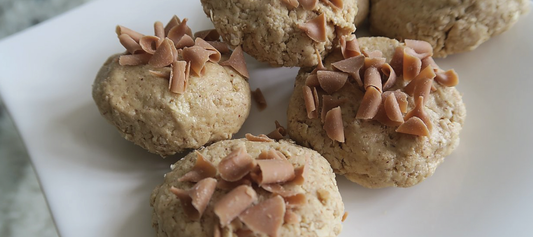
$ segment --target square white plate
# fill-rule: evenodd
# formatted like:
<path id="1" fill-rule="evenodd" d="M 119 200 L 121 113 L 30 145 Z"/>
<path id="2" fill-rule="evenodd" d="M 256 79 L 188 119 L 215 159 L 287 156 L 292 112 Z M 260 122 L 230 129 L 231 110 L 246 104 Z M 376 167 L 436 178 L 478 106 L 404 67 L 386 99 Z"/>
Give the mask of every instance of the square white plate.
<path id="1" fill-rule="evenodd" d="M 124 140 L 100 115 L 91 98 L 91 85 L 98 69 L 109 55 L 123 51 L 114 32 L 115 25 L 120 24 L 144 33 L 152 33 L 152 23 L 158 20 L 165 22 L 174 14 L 189 18 L 193 31 L 213 27 L 202 11 L 199 1 L 167 0 L 148 1 L 136 0 L 109 0 L 93 2 L 0 42 L 0 92 L 22 136 L 37 172 L 61 236 L 66 237 L 121 236 L 154 236 L 150 220 L 149 194 L 179 156 L 162 159 L 143 150 Z M 344 225 L 343 236 L 532 236 L 533 210 L 533 155 L 533 104 L 532 81 L 533 47 L 533 13 L 521 18 L 511 30 L 493 38 L 473 52 L 451 56 L 438 62 L 444 69 L 455 68 L 461 79 L 458 89 L 463 93 L 468 113 L 459 148 L 439 167 L 433 176 L 415 187 L 405 189 L 391 188 L 376 190 L 365 189 L 339 176 L 338 182 L 349 215 Z M 236 137 L 241 137 L 247 131 L 255 134 L 269 132 L 275 119 L 285 125 L 287 101 L 292 91 L 296 68 L 272 68 L 248 58 L 252 89 L 260 87 L 265 94 L 269 105 L 265 111 L 259 113 L 254 105 L 249 119 Z"/>

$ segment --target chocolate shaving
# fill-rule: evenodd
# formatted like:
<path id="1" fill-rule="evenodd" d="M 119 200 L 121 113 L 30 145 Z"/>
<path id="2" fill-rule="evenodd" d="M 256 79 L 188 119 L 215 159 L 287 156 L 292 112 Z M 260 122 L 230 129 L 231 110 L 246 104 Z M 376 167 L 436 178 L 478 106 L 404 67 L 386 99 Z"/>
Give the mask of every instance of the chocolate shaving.
<path id="1" fill-rule="evenodd" d="M 318 5 L 318 0 L 298 0 L 299 4 L 306 10 L 308 11 L 315 10 Z"/>
<path id="2" fill-rule="evenodd" d="M 209 59 L 209 54 L 208 50 L 204 49 L 203 47 L 197 46 L 191 46 L 193 47 L 188 47 L 183 49 L 182 54 L 184 60 L 189 62 L 191 66 L 190 66 L 192 71 L 197 75 L 200 76 L 203 74 L 205 67 L 206 64 Z"/>
<path id="3" fill-rule="evenodd" d="M 301 221 L 301 217 L 297 214 L 291 210 L 286 210 L 284 218 L 284 224 L 297 224 Z"/>
<path id="4" fill-rule="evenodd" d="M 149 70 L 150 73 L 155 76 L 158 77 L 166 79 L 170 79 L 171 69 L 172 68 L 165 67 L 160 69 L 162 70 L 161 71 Z"/>
<path id="5" fill-rule="evenodd" d="M 170 74 L 169 89 L 172 93 L 175 93 L 180 94 L 184 93 L 186 89 L 188 84 L 188 80 L 190 72 L 190 64 L 184 61 L 175 61 L 171 64 L 172 69 Z"/>
<path id="6" fill-rule="evenodd" d="M 356 115 L 356 119 L 372 119 L 377 113 L 382 100 L 382 97 L 380 92 L 377 88 L 370 86 L 372 87 L 368 87 L 365 93 L 359 108 Z"/>
<path id="7" fill-rule="evenodd" d="M 307 204 L 307 202 L 306 195 L 302 193 L 298 193 L 298 194 L 290 196 L 284 197 L 283 198 L 285 202 L 287 207 L 292 208 L 302 206 L 306 204 Z"/>
<path id="8" fill-rule="evenodd" d="M 149 65 L 158 68 L 164 67 L 169 65 L 174 61 L 174 57 L 175 57 L 173 52 L 174 46 L 173 42 L 167 38 L 165 38 L 163 42 L 157 49 L 150 60 L 148 62 Z"/>
<path id="9" fill-rule="evenodd" d="M 348 215 L 348 212 L 345 212 L 342 217 L 341 221 L 343 222 L 347 219 Z"/>
<path id="10" fill-rule="evenodd" d="M 130 54 L 134 54 L 138 52 L 142 52 L 143 49 L 141 47 L 138 42 L 139 41 L 134 40 L 130 35 L 126 34 L 122 34 L 117 38 L 119 38 L 119 42 L 123 45 Z"/>
<path id="11" fill-rule="evenodd" d="M 390 93 L 388 96 L 384 97 L 383 105 L 387 116 L 391 121 L 396 122 L 403 123 L 404 121 L 400 107 L 398 102 L 394 94 Z"/>
<path id="12" fill-rule="evenodd" d="M 252 231 L 266 234 L 270 236 L 277 236 L 279 228 L 282 226 L 285 214 L 286 209 L 284 199 L 280 196 L 275 196 L 273 197 L 261 202 L 258 204 L 247 209 L 239 215 L 239 219 Z"/>
<path id="13" fill-rule="evenodd" d="M 438 65 L 436 63 L 432 57 L 427 57 L 421 60 L 422 61 L 421 68 L 423 69 L 427 67 L 428 66 L 432 66 L 433 69 L 436 70 L 440 69 Z"/>
<path id="14" fill-rule="evenodd" d="M 252 96 L 258 107 L 259 111 L 263 111 L 267 106 L 267 103 L 265 98 L 260 88 L 256 88 L 256 90 L 251 92 Z"/>
<path id="15" fill-rule="evenodd" d="M 325 121 L 325 117 L 327 113 L 327 112 L 336 107 L 340 106 L 347 101 L 347 98 L 338 99 L 334 99 L 332 96 L 328 95 L 323 95 L 322 98 L 323 104 L 321 114 L 321 121 L 323 122 Z"/>
<path id="16" fill-rule="evenodd" d="M 257 158 L 259 160 L 268 160 L 272 159 L 277 160 L 287 160 L 287 158 L 279 151 L 275 149 L 271 148 L 270 150 L 266 151 L 262 151 Z"/>
<path id="17" fill-rule="evenodd" d="M 456 86 L 458 84 L 459 80 L 458 76 L 454 69 L 450 69 L 452 70 L 444 71 L 446 72 L 440 71 L 436 73 L 435 81 L 445 86 L 450 87 Z"/>
<path id="18" fill-rule="evenodd" d="M 316 87 L 320 86 L 320 84 L 318 80 L 318 78 L 316 74 L 309 74 L 307 78 L 306 79 L 305 85 L 311 87 Z"/>
<path id="19" fill-rule="evenodd" d="M 300 5 L 299 4 L 298 0 L 282 0 L 282 2 L 286 5 L 289 10 L 291 10 L 296 8 Z"/>
<path id="20" fill-rule="evenodd" d="M 327 38 L 326 31 L 326 19 L 324 13 L 321 14 L 315 18 L 305 23 L 301 24 L 298 25 L 298 28 L 305 32 L 307 36 L 316 42 L 325 42 Z"/>
<path id="21" fill-rule="evenodd" d="M 384 98 L 390 94 L 394 94 L 399 105 L 400 109 L 402 113 L 406 113 L 408 104 L 407 98 L 407 94 L 406 94 L 399 89 L 398 89 L 394 91 L 387 91 L 383 93 L 383 98 Z"/>
<path id="22" fill-rule="evenodd" d="M 262 160 L 256 160 L 257 166 L 251 174 L 252 179 L 261 186 L 261 185 L 275 183 L 283 183 L 291 180 L 295 177 L 294 168 L 292 164 L 286 160 L 280 159 L 264 159 Z"/>
<path id="23" fill-rule="evenodd" d="M 165 33 L 165 35 L 168 35 L 171 29 L 177 26 L 181 23 L 181 21 L 175 14 L 169 21 L 165 27 L 164 29 Z"/>
<path id="24" fill-rule="evenodd" d="M 149 54 L 154 54 L 156 51 L 158 47 L 160 42 L 162 43 L 163 42 L 161 39 L 161 38 L 154 36 L 144 36 L 140 39 L 139 44 L 143 51 Z"/>
<path id="25" fill-rule="evenodd" d="M 411 82 L 404 87 L 404 91 L 409 95 L 413 95 L 416 87 L 417 86 L 424 80 L 432 80 L 436 75 L 432 67 L 433 66 L 429 66 L 423 69 Z"/>
<path id="26" fill-rule="evenodd" d="M 195 152 L 197 156 L 196 162 L 192 169 L 177 180 L 180 182 L 198 182 L 203 179 L 215 177 L 217 171 L 215 166 L 204 158 L 202 154 L 197 151 L 195 151 Z"/>
<path id="27" fill-rule="evenodd" d="M 373 120 L 377 121 L 384 125 L 392 127 L 401 125 L 404 122 L 396 122 L 391 120 L 387 115 L 387 113 L 385 109 L 384 103 L 381 103 L 379 106 L 377 114 L 373 117 Z M 386 96 L 382 95 L 383 98 L 386 98 Z"/>
<path id="28" fill-rule="evenodd" d="M 371 58 L 367 58 L 369 57 L 365 58 L 364 63 L 365 68 L 373 67 L 380 68 L 386 63 L 386 59 L 384 58 L 377 58 L 379 57 Z"/>
<path id="29" fill-rule="evenodd" d="M 145 64 L 149 62 L 149 61 L 152 57 L 152 55 L 148 54 L 136 54 L 132 55 L 121 55 L 119 58 L 119 65 L 124 66 L 133 66 Z"/>
<path id="30" fill-rule="evenodd" d="M 217 41 L 206 41 L 210 44 L 222 54 L 230 53 L 230 50 L 226 43 Z"/>
<path id="31" fill-rule="evenodd" d="M 297 192 L 285 189 L 283 186 L 277 183 L 272 183 L 274 184 L 264 184 L 260 186 L 265 190 L 274 194 L 280 195 L 283 197 L 292 196 L 297 194 Z"/>
<path id="32" fill-rule="evenodd" d="M 384 84 L 383 82 L 383 86 L 382 90 L 385 91 L 389 89 L 395 85 L 396 81 L 396 74 L 393 68 L 387 63 L 385 63 L 381 68 L 382 75 L 386 77 Z"/>
<path id="33" fill-rule="evenodd" d="M 364 79 L 364 89 L 367 90 L 368 90 L 369 87 L 373 87 L 379 91 L 381 94 L 382 90 L 382 87 L 381 76 L 377 68 L 375 67 L 369 67 L 365 70 Z"/>
<path id="34" fill-rule="evenodd" d="M 328 111 L 326 114 L 324 121 L 323 129 L 325 130 L 328 137 L 333 140 L 343 143 L 345 142 L 344 129 L 342 117 L 342 114 L 340 106 L 338 106 Z"/>
<path id="35" fill-rule="evenodd" d="M 343 8 L 343 0 L 321 0 L 325 2 L 331 7 L 335 10 L 342 10 Z"/>
<path id="36" fill-rule="evenodd" d="M 356 37 L 353 34 L 353 39 L 349 40 L 345 39 L 349 36 L 344 35 L 340 38 L 340 42 L 341 52 L 345 60 L 346 59 L 357 56 L 361 55 L 361 51 Z"/>
<path id="37" fill-rule="evenodd" d="M 184 35 L 188 35 L 193 38 L 192 31 L 187 25 L 187 23 L 188 19 L 186 18 L 177 25 L 170 29 L 170 30 L 166 36 L 174 42 L 174 44 L 177 44 Z"/>
<path id="38" fill-rule="evenodd" d="M 154 24 L 154 35 L 160 39 L 166 38 L 165 37 L 165 31 L 163 23 L 159 21 L 156 21 Z"/>
<path id="39" fill-rule="evenodd" d="M 427 136 L 431 135 L 427 127 L 421 119 L 417 117 L 411 117 L 405 122 L 396 129 L 396 132 L 401 133 L 414 135 L 421 136 Z"/>
<path id="40" fill-rule="evenodd" d="M 194 220 L 199 220 L 206 208 L 215 190 L 217 181 L 213 178 L 205 178 L 200 181 L 189 190 L 185 191 L 171 186 L 170 191 L 176 195 L 180 200 L 185 213 L 189 219 Z"/>
<path id="41" fill-rule="evenodd" d="M 367 57 L 372 58 L 381 58 L 383 57 L 383 53 L 379 50 L 376 50 L 369 52 L 363 50 L 363 54 Z"/>
<path id="42" fill-rule="evenodd" d="M 186 47 L 191 47 L 195 45 L 195 43 L 193 39 L 188 35 L 185 35 L 180 38 L 180 39 L 175 45 L 176 48 L 178 49 L 182 49 Z"/>
<path id="43" fill-rule="evenodd" d="M 210 61 L 215 62 L 219 62 L 221 58 L 221 54 L 218 50 L 201 38 L 196 38 L 195 43 L 195 45 L 199 46 L 205 49 L 210 53 L 209 58 Z"/>
<path id="44" fill-rule="evenodd" d="M 255 162 L 246 151 L 245 147 L 239 147 L 233 151 L 220 161 L 218 165 L 218 170 L 221 178 L 227 181 L 233 182 L 237 181 L 241 179 L 249 173 L 255 166 Z"/>
<path id="45" fill-rule="evenodd" d="M 313 119 L 318 117 L 318 112 L 317 108 L 318 106 L 314 103 L 316 102 L 314 98 L 313 92 L 309 86 L 303 86 L 303 92 L 305 107 L 306 105 L 307 116 L 309 119 Z"/>
<path id="46" fill-rule="evenodd" d="M 324 70 L 328 69 L 323 65 L 323 62 L 321 58 L 320 52 L 315 47 L 315 54 L 317 57 L 318 64 L 317 65 L 315 69 L 314 68 L 315 73 L 317 70 Z"/>
<path id="47" fill-rule="evenodd" d="M 246 139 L 250 141 L 263 142 L 273 142 L 274 140 L 263 134 L 261 134 L 257 136 L 255 136 L 249 133 L 246 133 L 245 135 Z"/>
<path id="48" fill-rule="evenodd" d="M 217 41 L 220 39 L 220 35 L 217 31 L 216 29 L 209 29 L 207 30 L 199 31 L 193 34 L 195 38 L 200 38 L 206 41 Z"/>
<path id="49" fill-rule="evenodd" d="M 214 212 L 219 218 L 221 226 L 226 226 L 230 224 L 232 220 L 236 218 L 240 214 L 248 208 L 251 204 L 257 200 L 257 195 L 253 188 L 247 185 L 241 185 L 234 189 L 228 193 L 217 202 L 214 206 Z"/>
<path id="50" fill-rule="evenodd" d="M 128 35 L 137 42 L 139 42 L 140 38 L 142 38 L 144 35 L 135 31 L 132 30 L 126 27 L 119 25 L 117 25 L 116 30 L 117 36 L 124 34 Z"/>
<path id="51" fill-rule="evenodd" d="M 348 78 L 348 74 L 343 72 L 328 71 L 324 70 L 320 70 L 318 71 L 317 72 L 317 76 L 320 86 L 326 93 L 331 94 L 341 89 L 345 84 Z"/>
<path id="52" fill-rule="evenodd" d="M 277 140 L 283 139 L 287 134 L 287 133 L 286 129 L 282 126 L 280 125 L 278 121 L 275 121 L 276 127 L 276 129 L 267 135 L 270 138 Z"/>
<path id="53" fill-rule="evenodd" d="M 217 184 L 217 188 L 223 190 L 227 191 L 232 190 L 237 187 L 242 185 L 246 185 L 251 186 L 252 184 L 251 180 L 250 180 L 249 176 L 246 176 L 241 179 L 237 181 L 233 182 L 230 182 L 223 179 L 220 179 Z"/>
<path id="54" fill-rule="evenodd" d="M 242 46 L 238 46 L 232 53 L 229 59 L 223 62 L 219 63 L 220 65 L 225 66 L 229 66 L 233 68 L 235 70 L 241 75 L 246 78 L 249 78 L 249 75 L 244 57 L 243 51 L 241 47 Z"/>
<path id="55" fill-rule="evenodd" d="M 415 108 L 405 115 L 407 116 L 403 119 L 408 120 L 413 117 L 417 117 L 421 119 L 424 123 L 428 130 L 429 131 L 433 130 L 432 129 L 432 124 L 429 115 L 425 112 L 424 107 L 424 98 L 421 96 L 415 98 Z"/>
<path id="56" fill-rule="evenodd" d="M 406 46 L 413 49 L 418 57 L 421 59 L 428 58 L 426 57 L 431 57 L 433 54 L 433 49 L 430 43 L 423 41 L 417 40 L 405 39 L 404 41 Z"/>
<path id="57" fill-rule="evenodd" d="M 403 74 L 403 70 L 404 50 L 404 46 L 397 46 L 395 49 L 395 51 L 392 58 L 390 62 L 390 65 L 394 70 L 397 75 L 401 75 Z"/>
<path id="58" fill-rule="evenodd" d="M 305 181 L 308 171 L 309 173 L 307 166 L 308 168 L 308 165 L 309 155 L 306 155 L 306 163 L 303 165 L 299 167 L 294 169 L 295 176 L 293 180 L 291 180 L 290 184 L 301 185 L 305 182 Z"/>
<path id="59" fill-rule="evenodd" d="M 420 58 L 415 55 L 414 56 L 415 51 L 407 47 L 404 48 L 403 67 L 403 75 L 404 81 L 410 81 L 416 77 L 420 72 L 421 68 L 421 62 Z"/>
<path id="60" fill-rule="evenodd" d="M 360 76 L 360 69 L 364 66 L 364 62 L 365 62 L 364 56 L 360 55 L 356 56 L 354 56 L 331 64 L 334 68 L 340 71 L 347 73 L 356 81 L 357 85 L 361 88 L 363 88 L 363 84 L 362 80 Z"/>

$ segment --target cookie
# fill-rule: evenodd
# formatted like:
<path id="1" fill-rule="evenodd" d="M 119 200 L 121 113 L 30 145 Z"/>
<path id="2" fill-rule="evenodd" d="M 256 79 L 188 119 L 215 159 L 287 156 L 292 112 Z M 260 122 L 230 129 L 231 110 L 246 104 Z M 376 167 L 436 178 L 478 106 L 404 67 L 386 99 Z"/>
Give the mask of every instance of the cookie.
<path id="1" fill-rule="evenodd" d="M 260 1 L 238 0 L 202 0 L 203 9 L 225 41 L 232 47 L 242 46 L 244 51 L 259 61 L 266 62 L 274 66 L 284 66 L 288 67 L 299 66 L 315 66 L 318 62 L 314 54 L 317 49 L 323 57 L 334 48 L 335 39 L 343 35 L 349 34 L 355 30 L 354 21 L 357 11 L 356 0 L 331 1 L 307 0 L 276 0 Z"/>
<path id="2" fill-rule="evenodd" d="M 301 69 L 295 81 L 295 88 L 290 100 L 288 110 L 288 135 L 299 144 L 316 150 L 329 161 L 334 171 L 365 187 L 372 188 L 413 186 L 433 174 L 437 166 L 459 145 L 459 134 L 464 122 L 466 111 L 460 93 L 452 86 L 458 83 L 457 76 L 453 70 L 444 71 L 437 66 L 431 58 L 431 49 L 427 43 L 416 41 L 407 41 L 415 50 L 395 40 L 382 37 L 372 37 L 349 41 L 348 45 L 353 45 L 351 54 L 347 49 L 344 53 L 336 51 L 325 59 L 325 70 Z M 417 64 L 419 69 L 413 74 L 412 70 Z M 347 65 L 339 62 L 353 62 Z M 323 76 L 330 75 L 332 79 Z"/>
<path id="3" fill-rule="evenodd" d="M 357 27 L 361 26 L 363 22 L 367 19 L 370 11 L 370 4 L 369 0 L 357 0 L 357 5 L 358 11 L 354 21 L 354 23 Z"/>
<path id="4" fill-rule="evenodd" d="M 317 152 L 299 146 L 288 140 L 275 141 L 262 136 L 258 137 L 247 135 L 250 140 L 244 139 L 220 141 L 198 151 L 191 153 L 173 165 L 171 171 L 165 175 L 164 182 L 153 190 L 150 202 L 153 207 L 152 223 L 158 236 L 333 236 L 337 236 L 343 228 L 341 224 L 344 213 L 344 207 L 336 183 L 335 176 L 328 162 Z"/>
<path id="5" fill-rule="evenodd" d="M 245 77 L 246 71 L 241 75 L 243 69 L 238 66 L 232 67 L 233 62 L 243 60 L 242 50 L 238 49 L 231 53 L 228 48 L 221 47 L 222 53 L 212 45 L 219 47 L 221 42 L 208 42 L 200 38 L 193 39 L 192 33 L 186 25 L 186 20 L 182 21 L 174 17 L 174 26 L 165 33 L 162 24 L 158 24 L 165 37 L 144 36 L 119 25 L 117 30 L 122 44 L 127 48 L 128 52 L 111 56 L 100 69 L 94 82 L 92 94 L 99 111 L 109 122 L 115 126 L 124 138 L 155 154 L 166 156 L 192 149 L 220 140 L 230 139 L 240 128 L 249 114 L 251 102 L 251 95 L 249 85 Z M 148 41 L 142 50 L 139 42 Z M 181 46 L 174 42 L 181 42 Z"/>
<path id="6" fill-rule="evenodd" d="M 425 1 L 415 0 L 400 1 L 392 0 L 371 0 L 370 29 L 372 34 L 395 38 L 399 40 L 408 39 L 414 39 L 428 41 L 433 47 L 435 57 L 445 57 L 449 55 L 473 50 L 493 36 L 497 35 L 507 30 L 517 21 L 519 17 L 527 12 L 531 2 L 527 0 L 512 0 L 508 1 L 492 0 L 479 1 L 475 0 L 460 1 L 450 0 L 429 0 Z"/>

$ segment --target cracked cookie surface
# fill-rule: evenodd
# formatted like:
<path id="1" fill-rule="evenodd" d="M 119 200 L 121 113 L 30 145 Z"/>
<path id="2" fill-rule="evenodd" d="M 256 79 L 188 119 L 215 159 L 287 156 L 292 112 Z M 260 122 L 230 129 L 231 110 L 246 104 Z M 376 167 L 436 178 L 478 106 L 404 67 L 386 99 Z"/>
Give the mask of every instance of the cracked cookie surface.
<path id="1" fill-rule="evenodd" d="M 490 38 L 507 30 L 517 21 L 519 17 L 527 12 L 530 4 L 530 0 L 511 0 L 507 1 L 493 0 L 467 0 L 463 1 L 453 0 L 408 0 L 404 1 L 390 0 L 371 0 L 370 24 L 372 34 L 386 36 L 400 40 L 407 39 L 414 39 L 428 41 L 433 47 L 435 57 L 445 57 L 450 54 L 471 51 Z"/>
<path id="2" fill-rule="evenodd" d="M 429 137 L 422 137 L 399 133 L 395 132 L 396 127 L 385 126 L 376 121 L 368 121 L 355 119 L 364 92 L 352 83 L 348 83 L 338 91 L 330 95 L 335 99 L 347 98 L 347 101 L 340 106 L 344 125 L 345 143 L 340 143 L 329 138 L 323 128 L 323 124 L 320 119 L 308 119 L 302 93 L 307 76 L 312 69 L 300 69 L 295 82 L 295 88 L 290 100 L 288 110 L 288 132 L 291 138 L 301 145 L 312 148 L 322 154 L 330 163 L 337 174 L 343 175 L 352 181 L 369 188 L 396 187 L 407 187 L 415 185 L 433 174 L 438 165 L 443 162 L 445 156 L 449 155 L 459 145 L 459 133 L 462 128 L 466 114 L 466 110 L 459 92 L 453 87 L 445 87 L 435 82 L 436 91 L 432 92 L 426 101 L 426 111 L 430 118 L 433 125 L 433 129 Z M 395 47 L 402 44 L 395 40 L 382 37 L 358 38 L 362 50 L 366 51 L 381 50 L 387 62 L 391 60 Z M 325 64 L 328 68 L 331 63 L 343 58 L 339 53 L 335 53 L 325 58 Z M 399 79 L 391 90 L 395 90 L 404 87 L 404 81 Z M 408 111 L 414 107 L 414 98 L 408 97 Z"/>

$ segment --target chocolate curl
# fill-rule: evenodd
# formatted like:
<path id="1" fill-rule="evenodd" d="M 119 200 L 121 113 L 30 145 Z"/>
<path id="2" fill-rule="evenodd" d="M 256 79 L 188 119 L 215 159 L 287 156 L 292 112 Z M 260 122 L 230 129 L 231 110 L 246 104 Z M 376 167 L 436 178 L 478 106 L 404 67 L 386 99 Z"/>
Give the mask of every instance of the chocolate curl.
<path id="1" fill-rule="evenodd" d="M 365 60 L 364 61 L 364 56 L 360 55 L 358 55 L 331 64 L 333 68 L 337 69 L 338 70 L 347 73 L 356 81 L 357 85 L 361 88 L 363 88 L 363 82 L 360 76 L 360 72 L 361 68 L 363 68 Z"/>
<path id="2" fill-rule="evenodd" d="M 343 0 L 321 0 L 325 2 L 336 11 L 344 9 L 343 8 Z"/>
<path id="3" fill-rule="evenodd" d="M 252 231 L 258 233 L 263 233 L 269 236 L 277 236 L 278 232 L 281 227 L 283 223 L 286 208 L 285 203 L 282 197 L 278 195 L 275 196 L 247 209 L 243 213 L 239 215 L 239 219 Z"/>
<path id="4" fill-rule="evenodd" d="M 144 36 L 140 39 L 139 44 L 143 51 L 144 51 L 149 54 L 151 54 L 153 55 L 156 51 L 158 47 L 160 42 L 162 43 L 163 41 L 159 38 L 155 36 Z"/>
<path id="5" fill-rule="evenodd" d="M 209 52 L 209 60 L 212 62 L 219 62 L 221 58 L 221 54 L 218 50 L 201 38 L 196 38 L 195 43 L 195 45 L 199 46 L 205 49 Z"/>
<path id="6" fill-rule="evenodd" d="M 117 25 L 116 30 L 117 36 L 124 34 L 128 35 L 137 42 L 139 42 L 140 38 L 142 38 L 144 35 L 135 31 L 132 30 L 126 27 L 119 25 Z"/>
<path id="7" fill-rule="evenodd" d="M 286 5 L 289 10 L 291 10 L 296 8 L 300 5 L 299 4 L 298 0 L 282 0 L 282 2 Z"/>
<path id="8" fill-rule="evenodd" d="M 246 139 L 250 141 L 263 142 L 273 142 L 274 140 L 263 134 L 261 134 L 257 136 L 253 135 L 249 133 L 246 133 L 245 136 Z"/>
<path id="9" fill-rule="evenodd" d="M 287 133 L 286 129 L 282 126 L 280 125 L 278 121 L 275 121 L 276 127 L 276 129 L 267 135 L 269 137 L 273 139 L 278 140 L 283 139 L 287 134 Z"/>
<path id="10" fill-rule="evenodd" d="M 349 36 L 344 35 L 340 38 L 340 42 L 341 52 L 345 60 L 346 59 L 357 56 L 361 55 L 361 52 L 359 44 L 355 35 L 353 35 L 353 39 L 349 40 L 345 39 Z"/>
<path id="11" fill-rule="evenodd" d="M 164 67 L 170 65 L 174 60 L 174 56 L 173 49 L 175 49 L 174 46 L 173 42 L 167 38 L 163 41 L 163 42 L 158 48 L 155 52 L 152 57 L 149 61 L 148 64 L 151 66 L 158 68 Z"/>
<path id="12" fill-rule="evenodd" d="M 177 26 L 181 23 L 181 21 L 175 14 L 169 21 L 167 24 L 164 29 L 165 35 L 168 35 L 171 29 Z"/>
<path id="13" fill-rule="evenodd" d="M 188 35 L 193 38 L 192 31 L 187 25 L 187 23 L 188 19 L 186 17 L 184 20 L 177 25 L 175 26 L 168 32 L 167 37 L 171 39 L 174 43 L 175 44 L 177 44 L 181 38 L 185 35 Z"/>
<path id="14" fill-rule="evenodd" d="M 346 98 L 340 99 L 334 99 L 332 96 L 328 95 L 323 95 L 323 104 L 321 114 L 321 121 L 323 122 L 325 121 L 325 117 L 327 113 L 327 112 L 336 107 L 340 106 L 348 100 Z"/>
<path id="15" fill-rule="evenodd" d="M 421 68 L 421 62 L 420 58 L 416 56 L 414 50 L 411 49 L 407 47 L 404 48 L 403 63 L 403 75 L 404 81 L 410 81 L 416 77 L 420 72 Z"/>
<path id="16" fill-rule="evenodd" d="M 315 102 L 316 102 L 313 95 L 313 92 L 309 86 L 304 86 L 302 87 L 303 91 L 304 101 L 306 108 L 307 114 L 307 116 L 309 119 L 313 119 L 318 117 L 318 113 L 317 108 L 318 107 Z"/>
<path id="17" fill-rule="evenodd" d="M 295 177 L 294 168 L 292 164 L 286 160 L 278 159 L 269 159 L 267 160 L 256 160 L 257 164 L 256 168 L 251 175 L 253 180 L 257 182 L 260 186 L 264 184 L 279 183 L 283 183 L 291 180 Z"/>
<path id="18" fill-rule="evenodd" d="M 401 133 L 419 136 L 427 136 L 431 135 L 427 127 L 421 119 L 417 117 L 412 117 L 409 119 L 401 125 L 396 129 L 396 132 Z"/>
<path id="19" fill-rule="evenodd" d="M 256 88 L 256 90 L 251 92 L 252 96 L 256 103 L 258 107 L 259 111 L 263 111 L 267 107 L 267 103 L 265 98 L 260 88 Z"/>
<path id="20" fill-rule="evenodd" d="M 459 79 L 457 74 L 454 69 L 452 69 L 445 72 L 440 71 L 436 73 L 435 81 L 445 86 L 450 87 L 456 86 L 459 83 Z"/>
<path id="21" fill-rule="evenodd" d="M 427 127 L 428 131 L 432 131 L 432 124 L 429 115 L 425 112 L 424 107 L 425 109 L 424 102 L 424 98 L 421 96 L 415 98 L 415 108 L 408 113 L 406 115 L 404 119 L 404 120 L 408 120 L 413 117 L 417 117 L 421 119 Z"/>
<path id="22" fill-rule="evenodd" d="M 305 32 L 307 36 L 316 42 L 325 42 L 327 38 L 326 33 L 326 21 L 324 13 L 321 14 L 315 18 L 305 23 L 301 24 L 298 25 L 298 28 Z"/>
<path id="23" fill-rule="evenodd" d="M 195 151 L 195 152 L 197 156 L 196 162 L 193 168 L 188 172 L 178 179 L 179 182 L 198 182 L 203 179 L 215 177 L 217 172 L 216 167 L 210 162 L 206 160 L 202 154 L 197 151 Z"/>
<path id="24" fill-rule="evenodd" d="M 345 142 L 344 129 L 342 118 L 342 114 L 341 109 L 339 106 L 328 111 L 326 114 L 324 121 L 323 129 L 325 130 L 328 137 L 333 140 L 343 143 Z"/>
<path id="25" fill-rule="evenodd" d="M 397 75 L 401 75 L 403 74 L 403 70 L 404 50 L 404 46 L 397 46 L 395 49 L 395 51 L 392 58 L 390 62 L 390 65 L 394 70 Z"/>
<path id="26" fill-rule="evenodd" d="M 326 93 L 331 94 L 341 89 L 345 84 L 348 78 L 348 74 L 347 73 L 331 71 L 330 71 L 321 70 L 317 71 L 317 76 L 320 86 Z"/>
<path id="27" fill-rule="evenodd" d="M 414 50 L 416 54 L 415 55 L 421 59 L 428 58 L 426 57 L 431 57 L 433 54 L 433 49 L 430 43 L 423 41 L 417 40 L 405 39 L 405 45 L 410 48 Z"/>
<path id="28" fill-rule="evenodd" d="M 316 74 L 309 74 L 307 78 L 306 79 L 305 85 L 311 87 L 319 87 L 320 85 L 319 80 L 318 82 L 318 78 Z"/>
<path id="29" fill-rule="evenodd" d="M 187 191 L 171 187 L 170 191 L 177 196 L 180 200 L 185 213 L 189 219 L 194 220 L 199 220 L 206 208 L 215 190 L 217 181 L 213 178 L 207 178 L 200 181 L 189 190 Z"/>
<path id="30" fill-rule="evenodd" d="M 176 50 L 177 49 L 182 49 L 186 47 L 191 47 L 195 45 L 195 43 L 193 39 L 188 35 L 185 35 L 181 37 L 177 43 L 175 43 Z"/>
<path id="31" fill-rule="evenodd" d="M 400 107 L 398 102 L 394 94 L 390 93 L 388 96 L 384 97 L 383 105 L 387 116 L 390 120 L 394 122 L 403 123 L 404 121 Z"/>
<path id="32" fill-rule="evenodd" d="M 306 10 L 309 11 L 316 9 L 316 8 L 318 5 L 318 0 L 298 0 L 300 5 Z"/>
<path id="33" fill-rule="evenodd" d="M 372 119 L 377 113 L 382 100 L 382 97 L 380 91 L 376 88 L 372 86 L 366 90 L 363 99 L 359 108 L 356 115 L 356 119 Z"/>
<path id="34" fill-rule="evenodd" d="M 378 69 L 375 67 L 370 67 L 365 70 L 364 81 L 364 86 L 365 90 L 368 90 L 369 87 L 373 87 L 379 91 L 380 93 L 383 91 L 382 88 L 381 76 L 379 73 Z"/>
<path id="35" fill-rule="evenodd" d="M 142 52 L 143 50 L 137 41 L 133 39 L 130 35 L 126 34 L 121 34 L 119 37 L 119 41 L 126 49 L 130 54 L 134 54 L 138 52 Z"/>
<path id="36" fill-rule="evenodd" d="M 172 67 L 169 84 L 169 90 L 173 93 L 180 94 L 184 93 L 188 84 L 188 80 L 190 72 L 190 63 L 188 63 L 184 61 L 174 61 L 171 65 Z"/>
<path id="37" fill-rule="evenodd" d="M 205 49 L 199 46 L 191 46 L 193 47 L 184 48 L 182 52 L 183 59 L 191 64 L 191 69 L 196 75 L 200 76 L 203 74 L 205 67 L 206 64 L 209 59 L 209 52 Z"/>
<path id="38" fill-rule="evenodd" d="M 165 30 L 162 22 L 158 21 L 157 20 L 154 24 L 154 35 L 160 39 L 166 38 L 165 37 Z"/>
<path id="39" fill-rule="evenodd" d="M 385 91 L 393 87 L 396 81 L 396 74 L 393 68 L 387 63 L 386 63 L 382 66 L 381 71 L 386 79 L 384 81 L 382 90 Z"/>
<path id="40" fill-rule="evenodd" d="M 195 38 L 200 38 L 206 41 L 218 41 L 220 38 L 220 34 L 215 30 L 217 29 L 209 29 L 207 30 L 199 31 L 193 34 Z"/>
<path id="41" fill-rule="evenodd" d="M 221 226 L 226 226 L 230 224 L 232 220 L 236 218 L 240 214 L 248 208 L 251 204 L 257 200 L 257 195 L 253 188 L 247 185 L 241 185 L 231 191 L 219 200 L 214 206 L 214 212 L 219 218 Z"/>
<path id="42" fill-rule="evenodd" d="M 219 63 L 220 65 L 225 66 L 229 66 L 233 68 L 235 70 L 242 76 L 246 78 L 250 78 L 249 73 L 247 69 L 246 63 L 244 58 L 244 54 L 242 49 L 239 45 L 232 53 L 229 59 L 223 62 Z"/>
<path id="43" fill-rule="evenodd" d="M 241 179 L 249 173 L 255 166 L 255 162 L 246 151 L 245 147 L 240 147 L 233 151 L 220 161 L 218 168 L 221 178 L 227 181 L 233 182 L 237 181 Z"/>

